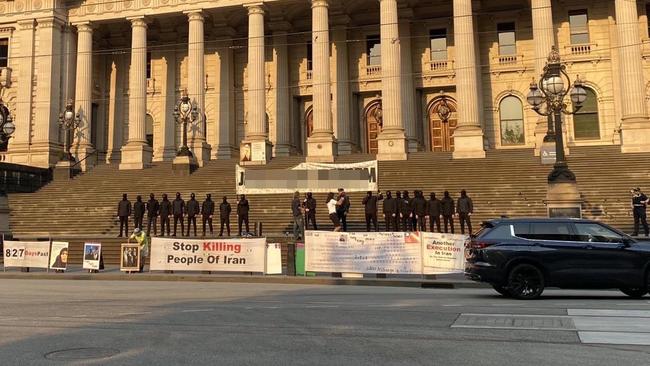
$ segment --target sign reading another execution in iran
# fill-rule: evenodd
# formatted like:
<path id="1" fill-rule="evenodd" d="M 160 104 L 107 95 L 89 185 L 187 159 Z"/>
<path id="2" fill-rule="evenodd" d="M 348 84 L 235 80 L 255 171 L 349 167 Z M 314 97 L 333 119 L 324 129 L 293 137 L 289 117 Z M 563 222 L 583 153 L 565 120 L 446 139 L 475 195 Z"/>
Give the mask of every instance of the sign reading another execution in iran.
<path id="1" fill-rule="evenodd" d="M 345 191 L 378 191 L 377 183 L 378 169 L 377 160 L 346 164 L 312 163 L 302 163 L 289 169 L 247 169 L 238 165 L 236 167 L 236 186 L 237 194 L 259 194 L 292 193 L 296 191 L 325 192 L 335 191 L 340 187 L 345 187 Z"/>
<path id="2" fill-rule="evenodd" d="M 464 271 L 465 262 L 464 253 L 464 245 L 468 237 L 464 235 L 444 234 L 436 233 L 422 232 L 420 238 L 422 242 L 423 268 L 423 274 L 460 273 Z"/>
<path id="3" fill-rule="evenodd" d="M 320 231 L 306 231 L 305 236 L 305 271 L 319 272 L 381 273 L 392 274 L 422 274 L 421 245 L 417 233 L 387 232 L 363 233 L 328 232 Z"/>
<path id="4" fill-rule="evenodd" d="M 207 239 L 203 240 L 191 239 L 170 239 L 153 237 L 151 244 L 151 252 L 150 267 L 152 271 L 172 270 L 177 271 L 208 271 L 265 272 L 265 258 L 266 238 L 242 239 Z"/>

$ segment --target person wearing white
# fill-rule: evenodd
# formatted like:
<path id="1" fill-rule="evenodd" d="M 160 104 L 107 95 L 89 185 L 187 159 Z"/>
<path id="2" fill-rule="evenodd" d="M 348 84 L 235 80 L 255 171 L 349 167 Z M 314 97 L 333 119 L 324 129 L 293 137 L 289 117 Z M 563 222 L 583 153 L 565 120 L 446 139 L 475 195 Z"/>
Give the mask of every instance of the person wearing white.
<path id="1" fill-rule="evenodd" d="M 327 206 L 329 217 L 332 222 L 334 225 L 334 230 L 332 231 L 340 231 L 341 229 L 339 218 L 337 214 L 336 207 L 337 209 L 337 202 L 334 198 L 334 193 L 330 192 L 327 197 Z"/>

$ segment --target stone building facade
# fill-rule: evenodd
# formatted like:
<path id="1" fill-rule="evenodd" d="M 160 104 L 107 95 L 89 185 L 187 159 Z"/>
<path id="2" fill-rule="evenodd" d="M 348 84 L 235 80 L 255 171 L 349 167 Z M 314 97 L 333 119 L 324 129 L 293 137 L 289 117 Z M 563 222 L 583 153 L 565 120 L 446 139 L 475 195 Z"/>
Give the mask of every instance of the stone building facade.
<path id="1" fill-rule="evenodd" d="M 198 108 L 199 118 L 190 128 L 189 144 L 200 164 L 208 160 L 239 158 L 242 145 L 252 150 L 253 161 L 266 153 L 271 156 L 304 155 L 311 161 L 332 161 L 337 154 L 373 153 L 380 159 L 403 159 L 415 151 L 452 151 L 455 158 L 481 157 L 490 149 L 532 149 L 538 154 L 547 123 L 528 106 L 525 98 L 531 81 L 538 79 L 552 45 L 557 45 L 572 79 L 579 75 L 587 87 L 588 101 L 578 115 L 565 117 L 565 135 L 569 146 L 619 144 L 623 152 L 650 151 L 650 120 L 648 116 L 650 69 L 649 7 L 644 1 L 624 0 L 493 0 L 268 0 L 264 2 L 160 0 L 13 0 L 0 0 L 0 95 L 14 116 L 16 131 L 3 154 L 4 161 L 45 167 L 55 165 L 62 155 L 63 133 L 57 121 L 68 100 L 73 100 L 82 122 L 72 138 L 72 151 L 87 169 L 99 161 L 116 163 L 125 169 L 139 169 L 155 161 L 173 160 L 181 140 L 181 129 L 172 112 L 185 91 Z M 441 118 L 440 106 L 451 109 L 450 118 Z"/>

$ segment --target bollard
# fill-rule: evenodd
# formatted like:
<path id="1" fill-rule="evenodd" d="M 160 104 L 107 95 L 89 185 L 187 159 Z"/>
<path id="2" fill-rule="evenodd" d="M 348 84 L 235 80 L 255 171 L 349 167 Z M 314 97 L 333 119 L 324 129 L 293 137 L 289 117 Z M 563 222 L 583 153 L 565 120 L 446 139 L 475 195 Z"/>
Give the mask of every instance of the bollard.
<path id="1" fill-rule="evenodd" d="M 286 264 L 287 272 L 286 274 L 289 276 L 296 276 L 295 254 L 296 249 L 296 245 L 293 243 L 288 243 L 287 245 L 286 243 L 287 253 L 287 260 Z"/>

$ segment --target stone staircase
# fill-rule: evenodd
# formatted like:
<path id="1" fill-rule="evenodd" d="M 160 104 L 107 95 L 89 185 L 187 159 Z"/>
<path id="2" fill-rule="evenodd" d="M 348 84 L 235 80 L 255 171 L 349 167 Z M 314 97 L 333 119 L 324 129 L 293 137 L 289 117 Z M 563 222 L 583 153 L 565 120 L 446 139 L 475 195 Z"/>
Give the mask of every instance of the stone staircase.
<path id="1" fill-rule="evenodd" d="M 117 255 L 117 244 L 124 240 L 115 238 L 120 229 L 115 210 L 123 192 L 128 194 L 133 203 L 138 193 L 146 201 L 150 192 L 155 193 L 158 199 L 166 192 L 172 200 L 175 192 L 181 192 L 185 201 L 193 191 L 201 202 L 209 192 L 218 205 L 223 195 L 227 195 L 234 209 L 236 205 L 235 190 L 235 160 L 209 162 L 189 177 L 172 176 L 170 163 L 157 163 L 151 168 L 138 171 L 119 171 L 116 165 L 102 165 L 67 182 L 54 181 L 33 194 L 11 194 L 8 199 L 11 210 L 10 224 L 15 238 L 47 238 L 64 239 L 80 243 L 85 240 L 98 240 L 110 245 L 104 249 L 107 255 Z M 489 151 L 485 159 L 451 160 L 451 154 L 423 152 L 411 154 L 407 161 L 379 162 L 379 185 L 382 190 L 424 190 L 426 197 L 431 191 L 441 196 L 444 190 L 449 190 L 455 199 L 461 189 L 466 189 L 474 201 L 475 208 L 474 223 L 477 228 L 480 221 L 502 216 L 545 216 L 546 176 L 552 167 L 540 163 L 531 150 L 510 150 Z M 630 233 L 632 225 L 629 206 L 629 189 L 634 186 L 645 188 L 650 192 L 650 170 L 643 164 L 650 159 L 650 154 L 621 154 L 618 146 L 572 148 L 569 158 L 569 166 L 576 173 L 580 190 L 584 198 L 583 213 L 586 217 L 604 221 Z M 251 206 L 250 221 L 263 223 L 265 236 L 282 240 L 291 231 L 290 194 L 248 195 Z M 350 193 L 352 207 L 349 218 L 349 230 L 366 230 L 361 201 L 365 192 Z M 318 203 L 317 218 L 319 228 L 331 229 L 325 205 L 326 194 L 314 194 Z M 303 157 L 275 158 L 266 168 L 281 169 L 288 168 L 304 161 Z M 339 162 L 355 162 L 373 159 L 372 155 L 350 155 L 339 158 Z M 231 231 L 236 234 L 237 221 L 234 212 L 231 218 Z M 72 251 L 71 260 L 80 255 L 80 248 Z M 218 219 L 214 227 L 218 231 Z"/>

